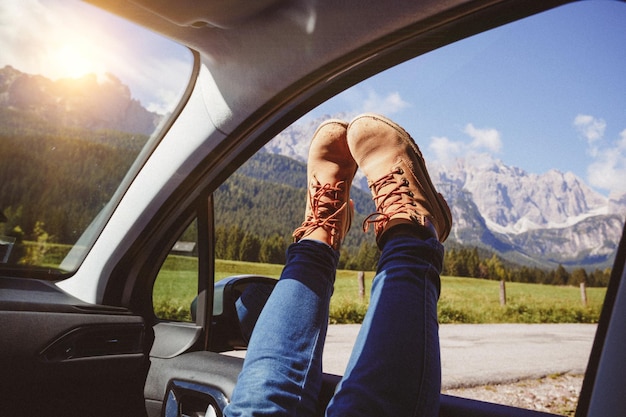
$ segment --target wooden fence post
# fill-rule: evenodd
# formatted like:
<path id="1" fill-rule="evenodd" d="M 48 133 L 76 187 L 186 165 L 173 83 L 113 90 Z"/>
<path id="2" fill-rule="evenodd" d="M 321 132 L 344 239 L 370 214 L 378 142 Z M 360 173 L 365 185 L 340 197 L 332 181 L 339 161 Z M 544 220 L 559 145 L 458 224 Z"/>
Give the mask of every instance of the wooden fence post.
<path id="1" fill-rule="evenodd" d="M 500 304 L 501 306 L 505 306 L 506 304 L 506 291 L 505 282 L 506 281 L 502 280 L 500 282 L 500 292 L 499 290 L 500 296 Z"/>
<path id="2" fill-rule="evenodd" d="M 581 300 L 584 307 L 587 307 L 587 299 L 586 286 L 585 282 L 581 282 L 580 285 Z"/>
<path id="3" fill-rule="evenodd" d="M 359 288 L 359 296 L 361 300 L 363 300 L 365 296 L 365 291 L 364 272 L 362 271 L 360 271 L 357 276 Z"/>

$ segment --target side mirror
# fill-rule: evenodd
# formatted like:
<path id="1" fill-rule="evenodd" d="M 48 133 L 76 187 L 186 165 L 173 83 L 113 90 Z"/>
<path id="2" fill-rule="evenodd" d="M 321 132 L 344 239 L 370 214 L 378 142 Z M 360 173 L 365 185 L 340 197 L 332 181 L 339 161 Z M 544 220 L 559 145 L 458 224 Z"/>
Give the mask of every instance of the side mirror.
<path id="1" fill-rule="evenodd" d="M 239 275 L 226 278 L 215 284 L 214 289 L 213 311 L 209 339 L 209 350 L 217 352 L 232 350 L 241 350 L 247 347 L 250 336 L 258 318 L 277 281 L 276 279 L 257 275 Z M 194 320 L 196 315 L 196 299 L 191 304 L 191 313 Z"/>

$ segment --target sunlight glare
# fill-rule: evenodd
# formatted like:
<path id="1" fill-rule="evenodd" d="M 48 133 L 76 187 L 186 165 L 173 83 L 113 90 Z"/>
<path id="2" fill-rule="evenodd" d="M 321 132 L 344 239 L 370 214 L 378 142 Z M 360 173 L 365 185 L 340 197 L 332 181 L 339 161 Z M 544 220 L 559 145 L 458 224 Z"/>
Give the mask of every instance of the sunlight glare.
<path id="1" fill-rule="evenodd" d="M 59 78 L 78 78 L 90 73 L 97 73 L 99 70 L 98 66 L 90 56 L 90 53 L 85 46 L 75 42 L 69 42 L 64 44 L 51 55 L 53 70 Z"/>

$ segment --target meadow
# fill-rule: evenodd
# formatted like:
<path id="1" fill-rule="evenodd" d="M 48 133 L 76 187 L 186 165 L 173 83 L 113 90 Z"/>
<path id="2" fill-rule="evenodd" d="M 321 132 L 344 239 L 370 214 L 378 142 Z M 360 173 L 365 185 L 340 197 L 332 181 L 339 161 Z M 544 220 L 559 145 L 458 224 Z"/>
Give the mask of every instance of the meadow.
<path id="1" fill-rule="evenodd" d="M 587 288 L 587 306 L 583 306 L 579 287 L 506 282 L 506 305 L 500 305 L 500 282 L 491 280 L 442 276 L 442 290 L 438 307 L 439 323 L 598 323 L 606 288 Z M 164 265 L 155 284 L 153 296 L 156 315 L 162 318 L 184 320 L 189 319 L 189 306 L 196 292 L 196 267 L 194 258 L 170 256 Z M 336 278 L 334 294 L 331 299 L 330 323 L 361 323 L 368 306 L 368 295 L 375 272 L 365 272 L 365 296 L 361 299 L 359 292 L 358 271 L 338 270 Z M 256 274 L 278 278 L 282 269 L 279 265 L 216 260 L 216 282 L 231 275 L 246 274 Z"/>

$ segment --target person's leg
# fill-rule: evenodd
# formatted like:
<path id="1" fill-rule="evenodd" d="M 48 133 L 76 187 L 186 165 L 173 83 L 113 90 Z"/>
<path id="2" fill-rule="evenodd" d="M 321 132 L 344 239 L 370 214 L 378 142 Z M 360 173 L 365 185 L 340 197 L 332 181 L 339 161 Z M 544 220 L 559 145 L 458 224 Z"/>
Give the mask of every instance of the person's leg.
<path id="1" fill-rule="evenodd" d="M 277 284 L 263 309 L 252 334 L 243 368 L 233 393 L 232 400 L 224 413 L 228 416 L 311 416 L 315 411 L 321 384 L 321 356 L 327 328 L 329 300 L 332 292 L 338 253 L 322 242 L 303 240 L 289 246 L 287 263 Z"/>
<path id="2" fill-rule="evenodd" d="M 309 153 L 308 170 L 308 195 L 304 223 L 293 232 L 296 243 L 290 245 L 287 254 L 287 263 L 278 282 L 261 313 L 252 334 L 244 364 L 229 405 L 225 409 L 225 416 L 311 416 L 315 413 L 322 380 L 321 357 L 327 329 L 329 301 L 332 292 L 341 241 L 349 229 L 352 213 L 349 201 L 349 188 L 356 171 L 356 165 L 348 149 L 346 139 L 346 123 L 330 121 L 322 124 L 314 136 Z"/>
<path id="3" fill-rule="evenodd" d="M 372 284 L 370 305 L 356 342 L 345 374 L 327 410 L 327 416 L 437 416 L 441 381 L 437 313 L 437 302 L 439 294 L 439 275 L 443 254 L 442 245 L 434 238 L 423 240 L 417 236 L 400 235 L 387 240 L 379 262 L 378 272 Z"/>
<path id="4" fill-rule="evenodd" d="M 353 120 L 348 129 L 347 138 L 352 155 L 366 176 L 376 205 L 376 212 L 364 221 L 364 230 L 373 223 L 377 242 L 382 251 L 377 274 L 373 283 L 369 307 L 346 372 L 327 410 L 327 416 L 437 416 L 441 381 L 437 313 L 437 303 L 440 287 L 439 277 L 443 258 L 443 242 L 450 232 L 452 222 L 451 213 L 445 201 L 433 185 L 418 147 L 406 131 L 388 119 L 377 115 L 362 115 Z"/>

